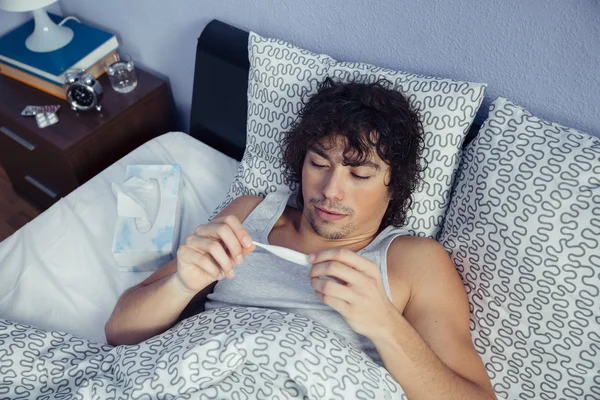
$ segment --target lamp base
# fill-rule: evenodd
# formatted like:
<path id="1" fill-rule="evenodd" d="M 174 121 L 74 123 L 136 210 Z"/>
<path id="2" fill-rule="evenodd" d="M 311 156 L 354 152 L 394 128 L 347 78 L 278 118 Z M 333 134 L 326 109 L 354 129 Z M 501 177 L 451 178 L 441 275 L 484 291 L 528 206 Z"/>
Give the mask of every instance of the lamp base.
<path id="1" fill-rule="evenodd" d="M 53 22 L 43 8 L 32 11 L 35 22 L 35 28 L 33 33 L 27 38 L 25 43 L 27 48 L 31 51 L 36 52 L 50 52 L 61 48 L 67 45 L 72 39 L 74 35 L 73 31 L 69 27 L 60 26 Z"/>

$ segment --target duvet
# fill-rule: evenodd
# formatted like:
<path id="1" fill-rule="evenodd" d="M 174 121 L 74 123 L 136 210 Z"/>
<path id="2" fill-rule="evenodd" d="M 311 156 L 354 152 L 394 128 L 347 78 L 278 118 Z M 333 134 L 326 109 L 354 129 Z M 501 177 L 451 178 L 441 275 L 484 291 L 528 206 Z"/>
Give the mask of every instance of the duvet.
<path id="1" fill-rule="evenodd" d="M 166 332 L 136 345 L 112 346 L 81 339 L 73 335 L 54 331 L 44 331 L 34 327 L 0 319 L 0 399 L 276 399 L 405 399 L 402 389 L 386 370 L 372 361 L 367 355 L 324 326 L 298 315 L 272 310 L 245 307 L 211 310 L 183 320 Z"/>

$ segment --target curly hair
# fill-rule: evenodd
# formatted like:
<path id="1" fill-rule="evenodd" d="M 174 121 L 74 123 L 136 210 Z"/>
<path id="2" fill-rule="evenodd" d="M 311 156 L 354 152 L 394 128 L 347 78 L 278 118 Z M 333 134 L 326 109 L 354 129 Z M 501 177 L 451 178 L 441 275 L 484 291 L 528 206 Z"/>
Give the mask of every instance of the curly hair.
<path id="1" fill-rule="evenodd" d="M 302 210 L 304 200 L 302 194 L 302 170 L 305 157 L 309 148 L 322 139 L 340 136 L 346 138 L 346 146 L 344 150 L 344 165 L 358 165 L 368 160 L 374 148 L 379 156 L 390 168 L 391 175 L 388 187 L 390 201 L 381 223 L 381 228 L 391 225 L 398 227 L 404 226 L 408 212 L 413 202 L 412 195 L 420 180 L 422 169 L 420 157 L 424 146 L 423 127 L 417 112 L 412 109 L 408 101 L 399 91 L 385 88 L 392 83 L 384 79 L 373 83 L 338 83 L 327 77 L 320 85 L 318 92 L 307 100 L 290 130 L 283 138 L 283 164 L 286 183 L 292 186 L 298 185 L 298 207 Z"/>

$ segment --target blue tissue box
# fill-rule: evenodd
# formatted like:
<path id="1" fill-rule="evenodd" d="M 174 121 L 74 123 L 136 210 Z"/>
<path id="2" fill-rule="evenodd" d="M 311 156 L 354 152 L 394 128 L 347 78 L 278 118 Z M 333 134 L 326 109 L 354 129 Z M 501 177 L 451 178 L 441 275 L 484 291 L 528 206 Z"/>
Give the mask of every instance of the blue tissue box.
<path id="1" fill-rule="evenodd" d="M 125 181 L 134 176 L 147 180 L 156 179 L 160 189 L 160 205 L 154 222 L 147 232 L 142 233 L 136 228 L 135 218 L 131 217 L 118 216 L 114 233 L 112 248 L 113 255 L 120 270 L 125 271 L 154 271 L 175 257 L 178 246 L 180 219 L 180 209 L 179 198 L 181 182 L 181 165 L 174 165 L 131 165 L 127 166 Z"/>

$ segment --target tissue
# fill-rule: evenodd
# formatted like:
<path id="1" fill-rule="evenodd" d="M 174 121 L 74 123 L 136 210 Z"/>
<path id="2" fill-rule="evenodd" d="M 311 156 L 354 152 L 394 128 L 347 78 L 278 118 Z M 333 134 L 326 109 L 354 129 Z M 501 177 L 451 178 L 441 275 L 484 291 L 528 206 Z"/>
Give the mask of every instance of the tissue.
<path id="1" fill-rule="evenodd" d="M 112 191 L 117 197 L 117 215 L 124 217 L 133 217 L 138 232 L 144 233 L 150 230 L 156 219 L 160 205 L 161 196 L 160 193 L 160 186 L 156 178 L 151 178 L 147 180 L 133 175 L 122 184 L 112 183 Z"/>
<path id="2" fill-rule="evenodd" d="M 128 165 L 124 183 L 112 183 L 111 188 L 117 199 L 117 219 L 112 246 L 112 252 L 119 269 L 125 271 L 149 271 L 156 270 L 173 258 L 178 245 L 178 236 L 180 220 L 180 212 L 179 195 L 181 183 L 181 166 L 175 165 Z"/>

